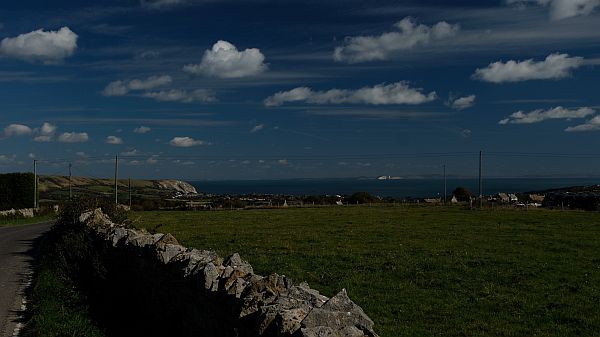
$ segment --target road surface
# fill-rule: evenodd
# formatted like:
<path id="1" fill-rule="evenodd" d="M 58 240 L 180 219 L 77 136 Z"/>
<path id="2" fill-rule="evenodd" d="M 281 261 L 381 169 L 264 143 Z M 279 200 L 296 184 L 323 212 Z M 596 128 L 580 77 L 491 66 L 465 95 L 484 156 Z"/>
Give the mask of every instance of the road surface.
<path id="1" fill-rule="evenodd" d="M 0 337 L 12 337 L 17 326 L 22 304 L 22 293 L 25 283 L 31 272 L 33 256 L 32 252 L 34 240 L 47 231 L 50 227 L 52 223 L 40 223 L 42 224 L 23 225 L 7 227 L 0 227 Z"/>

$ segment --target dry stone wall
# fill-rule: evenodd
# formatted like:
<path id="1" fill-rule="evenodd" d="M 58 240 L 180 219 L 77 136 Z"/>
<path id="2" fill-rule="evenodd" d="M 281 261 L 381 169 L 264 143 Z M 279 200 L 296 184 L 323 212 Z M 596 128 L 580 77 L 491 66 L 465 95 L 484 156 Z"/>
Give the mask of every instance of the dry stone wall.
<path id="1" fill-rule="evenodd" d="M 291 280 L 282 275 L 274 274 L 265 277 L 255 274 L 251 265 L 236 254 L 224 259 L 211 251 L 192 249 L 182 246 L 171 234 L 153 234 L 143 231 L 127 229 L 113 223 L 99 209 L 81 215 L 80 220 L 92 229 L 106 262 L 107 278 L 111 286 L 99 296 L 123 316 L 134 310 L 144 312 L 144 322 L 140 328 L 139 320 L 131 323 L 138 326 L 127 334 L 150 334 L 158 335 L 166 333 L 172 336 L 222 336 L 226 337 L 259 336 L 329 337 L 378 337 L 373 328 L 373 322 L 360 307 L 349 299 L 344 289 L 332 298 L 324 296 L 304 283 L 294 285 Z M 136 301 L 138 306 L 131 306 L 131 301 Z"/>

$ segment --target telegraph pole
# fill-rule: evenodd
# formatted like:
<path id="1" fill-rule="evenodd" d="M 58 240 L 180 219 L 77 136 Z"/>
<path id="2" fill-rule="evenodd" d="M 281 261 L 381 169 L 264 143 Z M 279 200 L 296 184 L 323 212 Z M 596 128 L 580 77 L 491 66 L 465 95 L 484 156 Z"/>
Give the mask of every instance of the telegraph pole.
<path id="1" fill-rule="evenodd" d="M 129 208 L 131 211 L 132 199 L 132 195 L 131 191 L 132 193 L 131 186 L 131 179 L 130 177 L 128 182 L 129 192 Z"/>
<path id="2" fill-rule="evenodd" d="M 72 200 L 72 167 L 72 163 L 69 163 L 69 200 Z"/>
<path id="3" fill-rule="evenodd" d="M 118 206 L 118 155 L 116 155 L 115 158 L 115 164 L 114 183 L 114 189 L 115 205 Z"/>
<path id="4" fill-rule="evenodd" d="M 447 187 L 446 170 L 446 166 L 444 163 L 443 167 L 443 171 L 444 185 L 444 205 L 446 205 L 447 201 Z"/>
<path id="5" fill-rule="evenodd" d="M 34 185 L 34 209 L 37 209 L 37 161 L 35 158 L 33 161 Z"/>
<path id="6" fill-rule="evenodd" d="M 483 152 L 484 151 L 480 150 L 479 155 L 479 204 L 480 208 L 482 208 L 483 200 L 482 179 L 482 166 Z"/>

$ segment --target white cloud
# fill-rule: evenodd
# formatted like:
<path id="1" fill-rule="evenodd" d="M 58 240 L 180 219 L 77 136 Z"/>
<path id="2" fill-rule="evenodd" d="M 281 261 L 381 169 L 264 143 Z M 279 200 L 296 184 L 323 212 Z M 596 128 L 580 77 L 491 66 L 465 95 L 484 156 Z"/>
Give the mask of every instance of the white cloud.
<path id="1" fill-rule="evenodd" d="M 110 135 L 111 136 L 107 136 L 105 141 L 107 144 L 116 145 L 123 144 L 123 142 L 122 138 L 116 136 Z"/>
<path id="2" fill-rule="evenodd" d="M 226 41 L 221 40 L 214 44 L 211 50 L 206 50 L 200 64 L 189 64 L 184 66 L 183 70 L 189 73 L 213 77 L 226 78 L 238 78 L 251 76 L 259 74 L 267 70 L 267 65 L 264 63 L 265 57 L 258 48 L 251 48 L 240 51 L 232 44 Z"/>
<path id="3" fill-rule="evenodd" d="M 147 159 L 146 162 L 148 164 L 153 165 L 158 163 L 158 155 L 153 155 Z"/>
<path id="4" fill-rule="evenodd" d="M 0 155 L 0 165 L 7 165 L 15 163 L 16 155 L 13 154 L 12 156 L 2 155 Z"/>
<path id="5" fill-rule="evenodd" d="M 583 124 L 582 124 L 575 126 L 566 128 L 565 131 L 570 132 L 574 132 L 595 131 L 600 131 L 600 116 L 595 116 L 590 120 Z"/>
<path id="6" fill-rule="evenodd" d="M 407 17 L 393 25 L 400 31 L 388 32 L 378 36 L 365 36 L 347 37 L 343 46 L 336 47 L 334 51 L 334 60 L 342 62 L 355 63 L 379 60 L 385 60 L 400 52 L 413 49 L 419 46 L 423 46 L 435 41 L 445 40 L 456 36 L 460 29 L 459 25 L 453 25 L 443 21 L 431 26 L 419 24 L 412 18 Z"/>
<path id="7" fill-rule="evenodd" d="M 32 134 L 33 130 L 28 126 L 21 124 L 11 124 L 4 128 L 4 136 L 7 137 L 20 136 L 24 136 Z"/>
<path id="8" fill-rule="evenodd" d="M 141 5 L 146 8 L 153 9 L 159 9 L 180 5 L 186 4 L 190 2 L 190 0 L 141 0 Z"/>
<path id="9" fill-rule="evenodd" d="M 191 161 L 174 160 L 174 161 L 171 162 L 178 165 L 188 166 L 186 165 L 195 165 L 195 162 Z"/>
<path id="10" fill-rule="evenodd" d="M 167 75 L 163 75 L 159 76 L 151 76 L 145 79 L 135 79 L 131 80 L 128 84 L 129 89 L 134 90 L 146 90 L 151 89 L 168 84 L 172 82 L 171 76 Z"/>
<path id="11" fill-rule="evenodd" d="M 205 145 L 208 143 L 204 142 L 206 141 L 196 140 L 190 137 L 175 137 L 168 143 L 172 146 L 177 147 L 191 147 L 196 146 Z"/>
<path id="12" fill-rule="evenodd" d="M 104 89 L 102 93 L 102 95 L 109 97 L 116 96 L 122 96 L 126 95 L 129 91 L 129 90 L 125 82 L 118 80 L 119 81 L 114 81 L 108 84 Z"/>
<path id="13" fill-rule="evenodd" d="M 175 102 L 189 103 L 194 102 L 213 102 L 217 100 L 212 91 L 204 89 L 197 89 L 193 91 L 189 91 L 174 89 L 165 91 L 153 92 L 144 93 L 143 97 L 152 98 L 158 101 Z"/>
<path id="14" fill-rule="evenodd" d="M 134 133 L 143 134 L 147 133 L 151 131 L 151 127 L 141 126 L 136 128 L 133 131 Z"/>
<path id="15" fill-rule="evenodd" d="M 74 54 L 77 47 L 77 40 L 78 36 L 67 27 L 63 27 L 57 31 L 45 31 L 41 29 L 10 38 L 8 37 L 3 39 L 0 44 L 0 55 L 30 61 L 40 61 L 48 63 L 56 63 Z"/>
<path id="16" fill-rule="evenodd" d="M 30 153 L 29 152 L 28 157 L 32 159 L 36 158 L 36 155 L 34 153 Z"/>
<path id="17" fill-rule="evenodd" d="M 485 68 L 477 69 L 473 75 L 473 78 L 492 83 L 515 82 L 531 80 L 558 79 L 564 78 L 571 75 L 571 70 L 578 68 L 584 64 L 584 59 L 581 57 L 571 57 L 567 54 L 552 53 L 543 61 L 536 62 L 532 59 L 521 61 L 516 61 L 512 60 L 505 62 L 500 61 L 492 63 Z"/>
<path id="18" fill-rule="evenodd" d="M 453 109 L 461 110 L 466 109 L 471 107 L 475 105 L 476 96 L 474 95 L 470 95 L 468 96 L 457 98 L 455 99 L 451 98 L 449 104 Z"/>
<path id="19" fill-rule="evenodd" d="M 303 102 L 311 104 L 363 104 L 378 105 L 401 104 L 410 104 L 414 105 L 429 102 L 434 100 L 438 97 L 434 91 L 424 95 L 421 88 L 410 88 L 408 82 L 399 82 L 387 85 L 384 83 L 371 87 L 364 87 L 357 90 L 337 89 L 332 89 L 325 91 L 314 91 L 310 88 L 306 87 L 300 87 L 287 91 L 279 92 L 265 99 L 264 104 L 267 106 L 279 106 L 287 102 Z"/>
<path id="20" fill-rule="evenodd" d="M 121 155 L 126 156 L 134 156 L 139 154 L 137 150 L 135 149 L 131 149 L 133 150 L 126 151 L 121 153 Z"/>
<path id="21" fill-rule="evenodd" d="M 46 122 L 44 122 L 42 126 L 43 127 L 37 128 L 33 131 L 36 135 L 33 140 L 37 142 L 49 142 L 53 140 L 57 127 L 54 125 L 50 123 Z"/>
<path id="22" fill-rule="evenodd" d="M 89 138 L 88 134 L 84 132 L 80 133 L 74 132 L 67 132 L 60 134 L 58 138 L 58 141 L 62 143 L 77 143 L 86 142 L 90 139 Z"/>
<path id="23" fill-rule="evenodd" d="M 172 82 L 171 76 L 167 75 L 162 75 L 160 76 L 151 76 L 145 79 L 133 79 L 129 81 L 118 80 L 110 83 L 105 87 L 102 93 L 105 96 L 123 96 L 127 94 L 131 91 L 138 90 L 147 90 L 166 85 Z"/>
<path id="24" fill-rule="evenodd" d="M 534 4 L 549 7 L 550 11 L 550 16 L 552 20 L 560 20 L 578 16 L 587 15 L 591 14 L 596 8 L 600 6 L 600 0 L 507 0 L 507 3 L 523 5 L 528 4 Z"/>
<path id="25" fill-rule="evenodd" d="M 259 124 L 255 126 L 250 130 L 250 133 L 255 133 L 264 129 L 264 124 Z"/>
<path id="26" fill-rule="evenodd" d="M 276 162 L 279 164 L 285 166 L 290 165 L 290 162 L 286 159 L 281 159 Z"/>
<path id="27" fill-rule="evenodd" d="M 530 124 L 552 119 L 568 119 L 585 118 L 595 113 L 594 109 L 587 107 L 583 107 L 575 109 L 570 109 L 560 106 L 546 110 L 540 109 L 529 112 L 518 111 L 512 114 L 507 118 L 500 120 L 499 124 L 503 125 L 508 124 Z"/>

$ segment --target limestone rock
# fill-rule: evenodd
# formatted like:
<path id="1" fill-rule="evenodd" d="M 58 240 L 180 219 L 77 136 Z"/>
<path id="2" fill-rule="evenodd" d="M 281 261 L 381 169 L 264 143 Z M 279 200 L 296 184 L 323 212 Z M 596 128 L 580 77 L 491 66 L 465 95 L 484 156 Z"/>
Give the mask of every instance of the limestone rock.
<path id="1" fill-rule="evenodd" d="M 89 226 L 93 228 L 102 227 L 114 227 L 115 225 L 108 216 L 104 214 L 100 208 L 97 208 L 92 211 L 86 212 L 80 215 L 79 220 Z"/>
<path id="2" fill-rule="evenodd" d="M 238 253 L 234 253 L 224 262 L 224 266 L 230 266 L 234 269 L 244 273 L 249 274 L 253 273 L 253 269 L 251 265 L 246 261 L 242 260 L 239 254 Z"/>
<path id="3" fill-rule="evenodd" d="M 303 283 L 299 286 L 291 286 L 287 291 L 282 293 L 269 305 L 260 307 L 259 324 L 258 333 L 262 334 L 269 329 L 274 329 L 278 335 L 290 335 L 301 329 L 301 323 L 313 308 L 323 306 L 329 298 L 320 295 L 318 291 L 310 289 L 306 283 Z"/>
<path id="4" fill-rule="evenodd" d="M 283 275 L 272 274 L 267 277 L 251 280 L 245 289 L 242 295 L 243 301 L 242 309 L 239 316 L 242 317 L 258 312 L 262 306 L 272 304 L 280 294 L 286 292 L 291 286 L 293 282 Z"/>
<path id="5" fill-rule="evenodd" d="M 175 237 L 169 233 L 165 234 L 156 242 L 157 247 L 158 245 L 167 244 L 172 244 L 179 245 L 179 243 Z"/>
<path id="6" fill-rule="evenodd" d="M 220 265 L 221 259 L 215 252 L 204 250 L 191 249 L 177 256 L 171 261 L 172 267 L 175 271 L 178 274 L 182 277 L 189 277 L 197 274 L 204 269 L 205 266 L 209 263 L 213 263 L 213 265 Z"/>
<path id="7" fill-rule="evenodd" d="M 168 243 L 169 244 L 156 245 L 156 255 L 157 259 L 160 263 L 165 264 L 169 263 L 173 258 L 180 254 L 186 251 L 186 248 L 180 245 L 176 244 L 172 244 Z"/>
<path id="8" fill-rule="evenodd" d="M 25 218 L 33 218 L 34 216 L 34 209 L 32 208 L 27 208 L 25 209 L 21 209 L 17 210 L 17 214 Z"/>
<path id="9" fill-rule="evenodd" d="M 238 299 L 241 298 L 243 292 L 248 284 L 249 283 L 242 278 L 237 278 L 230 284 L 228 288 L 225 288 L 227 292 L 227 294 L 233 296 Z"/>
<path id="10" fill-rule="evenodd" d="M 126 244 L 128 244 L 141 248 L 146 248 L 149 246 L 155 245 L 162 236 L 162 234 L 138 234 L 138 235 L 132 238 L 127 240 Z"/>
<path id="11" fill-rule="evenodd" d="M 205 289 L 213 292 L 218 290 L 219 283 L 218 280 L 221 274 L 224 270 L 224 266 L 216 266 L 212 263 L 208 263 L 203 269 L 204 279 L 204 287 Z"/>
<path id="12" fill-rule="evenodd" d="M 113 229 L 112 229 L 105 238 L 105 240 L 109 242 L 113 246 L 111 247 L 116 247 L 121 244 L 125 242 L 129 233 L 126 229 L 118 227 L 117 227 Z"/>
<path id="13" fill-rule="evenodd" d="M 347 336 L 352 337 L 357 336 L 364 337 L 362 336 L 376 337 L 377 335 L 373 330 L 373 322 L 364 312 L 361 308 L 349 299 L 344 289 L 325 303 L 322 307 L 313 309 L 302 322 L 302 332 L 311 333 L 305 336 L 333 336 L 338 337 Z M 322 329 L 318 327 L 324 327 L 332 329 L 333 334 L 324 334 L 320 335 L 314 333 L 324 333 L 329 329 Z"/>

